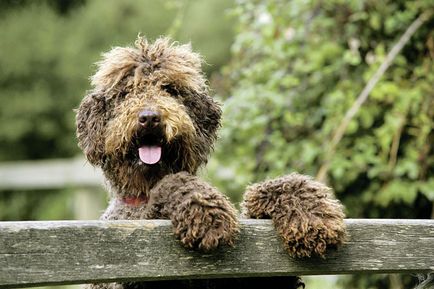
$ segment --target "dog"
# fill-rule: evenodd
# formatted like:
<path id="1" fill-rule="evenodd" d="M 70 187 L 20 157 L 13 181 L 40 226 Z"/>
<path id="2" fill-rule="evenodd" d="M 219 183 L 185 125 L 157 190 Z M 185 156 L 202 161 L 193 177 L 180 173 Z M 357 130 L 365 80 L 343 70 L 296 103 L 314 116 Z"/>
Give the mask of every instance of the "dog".
<path id="1" fill-rule="evenodd" d="M 171 219 L 175 235 L 186 248 L 208 251 L 223 245 L 234 245 L 240 230 L 237 210 L 225 195 L 196 175 L 199 167 L 205 164 L 216 140 L 222 112 L 219 104 L 210 96 L 206 80 L 201 68 L 202 59 L 200 55 L 192 51 L 190 45 L 180 45 L 165 38 L 159 38 L 152 44 L 143 37 L 138 37 L 133 47 L 116 47 L 103 55 L 96 72 L 91 78 L 92 88 L 83 99 L 77 111 L 76 120 L 78 144 L 91 164 L 101 168 L 107 181 L 112 200 L 100 219 L 107 220 L 132 219 Z M 247 188 L 242 205 L 244 217 L 272 219 L 290 255 L 298 257 L 324 254 L 327 247 L 338 245 L 345 239 L 342 206 L 332 195 L 329 188 L 302 175 L 292 174 L 279 178 L 252 185 Z M 178 282 L 155 283 L 156 288 L 223 288 L 235 280 L 215 279 L 214 281 Z M 92 284 L 89 288 L 151 288 L 148 283 L 124 283 Z M 286 288 L 295 288 L 301 284 L 296 276 L 271 280 L 266 284 L 285 284 Z M 253 288 L 261 283 L 258 278 L 247 278 L 235 284 Z"/>

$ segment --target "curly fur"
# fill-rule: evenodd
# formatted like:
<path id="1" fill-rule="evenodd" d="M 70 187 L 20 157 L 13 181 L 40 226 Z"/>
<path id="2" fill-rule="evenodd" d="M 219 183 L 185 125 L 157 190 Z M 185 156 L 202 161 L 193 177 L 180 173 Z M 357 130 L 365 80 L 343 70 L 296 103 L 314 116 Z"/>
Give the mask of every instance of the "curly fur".
<path id="1" fill-rule="evenodd" d="M 161 38 L 150 44 L 143 38 L 139 37 L 134 48 L 130 47 L 125 48 L 117 47 L 103 55 L 103 60 L 97 63 L 98 69 L 92 79 L 93 88 L 83 100 L 77 112 L 77 135 L 79 143 L 89 162 L 102 168 L 115 196 L 148 194 L 150 189 L 167 174 L 186 171 L 194 175 L 200 166 L 206 163 L 216 137 L 216 131 L 220 125 L 221 107 L 208 94 L 208 89 L 200 67 L 202 62 L 200 56 L 192 51 L 189 45 L 175 45 L 165 38 Z M 149 167 L 138 162 L 134 145 L 138 127 L 137 112 L 146 109 L 152 109 L 160 111 L 164 125 L 163 131 L 166 144 L 163 159 L 157 166 Z"/>
<path id="2" fill-rule="evenodd" d="M 239 230 L 237 211 L 227 198 L 216 189 L 196 176 L 197 168 L 206 163 L 216 137 L 216 131 L 220 125 L 221 107 L 208 94 L 208 90 L 201 68 L 201 58 L 187 45 L 177 45 L 162 37 L 151 44 L 140 36 L 133 47 L 122 48 L 117 47 L 104 54 L 102 61 L 97 63 L 97 72 L 91 77 L 93 88 L 83 99 L 77 111 L 76 121 L 78 142 L 90 163 L 101 167 L 108 182 L 112 197 L 109 206 L 101 218 L 109 220 L 124 219 L 168 219 L 172 221 L 175 235 L 185 247 L 208 251 L 222 245 L 233 245 Z M 158 164 L 148 165 L 140 160 L 138 150 L 146 142 L 156 140 L 163 150 Z M 143 111 L 157 112 L 159 116 L 158 126 L 152 128 L 152 133 L 139 120 L 139 114 Z M 142 288 L 144 283 L 134 283 L 122 284 L 113 283 L 89 285 L 93 288 Z M 131 198 L 148 202 L 137 202 L 133 205 L 125 201 Z"/>
<path id="3" fill-rule="evenodd" d="M 222 245 L 233 245 L 239 232 L 239 227 L 236 210 L 227 197 L 195 175 L 199 167 L 206 163 L 220 125 L 221 108 L 208 94 L 208 89 L 201 68 L 201 56 L 191 51 L 190 45 L 178 45 L 165 38 L 158 39 L 152 44 L 140 36 L 133 47 L 117 47 L 104 54 L 102 60 L 97 63 L 97 71 L 91 78 L 93 88 L 83 99 L 78 109 L 76 118 L 78 143 L 91 164 L 101 167 L 108 182 L 112 197 L 109 206 L 101 218 L 106 220 L 129 219 L 168 219 L 172 221 L 175 235 L 185 247 L 208 251 Z M 292 256 L 303 257 L 315 254 L 323 256 L 327 247 L 341 244 L 345 238 L 342 207 L 338 201 L 333 198 L 329 188 L 302 175 L 293 174 L 254 185 L 247 188 L 242 206 L 245 217 L 272 218 L 278 232 L 282 237 L 288 251 Z M 226 286 L 247 286 L 251 288 L 261 288 L 265 286 L 276 288 L 297 288 L 303 285 L 298 277 L 256 278 L 195 280 L 168 282 L 144 283 L 136 282 L 128 283 L 92 284 L 90 288 L 213 288 L 222 288 Z M 149 166 L 139 159 L 138 149 L 151 138 L 157 138 L 163 152 L 158 163 Z M 157 111 L 159 116 L 157 133 L 150 133 L 139 120 L 139 113 L 145 110 Z M 131 203 L 125 200 L 136 200 Z"/>
<path id="4" fill-rule="evenodd" d="M 146 206 L 140 206 L 136 207 L 126 204 L 121 200 L 116 198 L 112 200 L 108 208 L 103 215 L 102 219 L 110 220 L 127 219 L 170 219 L 173 223 L 175 234 L 184 246 L 190 248 L 198 248 L 205 251 L 215 248 L 222 243 L 230 245 L 234 244 L 234 237 L 238 232 L 237 212 L 232 206 L 228 206 L 229 200 L 214 188 L 196 176 L 191 175 L 186 172 L 178 172 L 180 173 L 166 175 L 157 185 L 150 190 L 149 200 Z"/>
<path id="5" fill-rule="evenodd" d="M 107 123 L 107 127 L 105 135 L 105 154 L 112 155 L 121 152 L 125 155 L 128 153 L 127 149 L 127 145 L 131 140 L 138 129 L 139 124 L 137 121 L 137 116 L 144 108 L 159 111 L 165 123 L 164 132 L 167 142 L 171 142 L 176 136 L 183 135 L 186 140 L 195 136 L 195 128 L 190 117 L 186 112 L 185 106 L 174 99 L 158 90 L 153 92 L 152 90 L 146 94 L 133 98 L 125 100 L 115 108 L 114 114 L 114 118 Z"/>
<path id="6" fill-rule="evenodd" d="M 307 176 L 294 173 L 282 177 L 249 186 L 244 195 L 244 199 L 242 204 L 244 216 L 255 218 L 272 218 L 277 231 L 282 238 L 286 249 L 291 256 L 298 257 L 309 257 L 314 254 L 324 257 L 327 247 L 339 246 L 345 239 L 345 229 L 343 208 L 339 201 L 334 198 L 331 189 L 319 182 L 313 180 Z"/>

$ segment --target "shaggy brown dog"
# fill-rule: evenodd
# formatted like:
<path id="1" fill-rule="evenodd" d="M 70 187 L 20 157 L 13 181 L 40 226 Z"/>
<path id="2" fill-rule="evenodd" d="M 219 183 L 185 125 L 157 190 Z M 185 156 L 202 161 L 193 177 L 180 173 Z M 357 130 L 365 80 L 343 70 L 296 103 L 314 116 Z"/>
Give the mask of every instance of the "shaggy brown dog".
<path id="1" fill-rule="evenodd" d="M 102 218 L 106 220 L 129 219 L 170 219 L 174 227 L 174 233 L 185 247 L 211 250 L 223 244 L 233 245 L 239 230 L 236 210 L 224 195 L 195 175 L 199 167 L 206 163 L 216 137 L 221 115 L 220 107 L 208 94 L 208 89 L 201 68 L 201 58 L 186 45 L 177 45 L 164 38 L 158 39 L 152 44 L 139 37 L 134 47 L 115 48 L 104 55 L 92 80 L 93 89 L 84 98 L 77 112 L 77 135 L 80 147 L 91 164 L 101 167 L 110 187 L 112 199 Z M 282 235 L 290 254 L 298 257 L 309 256 L 313 253 L 323 255 L 327 246 L 339 244 L 343 240 L 344 234 L 342 207 L 331 196 L 328 188 L 303 176 L 295 174 L 248 187 L 243 204 L 245 217 L 272 218 L 278 231 Z M 218 280 L 178 282 L 156 282 L 155 287 L 162 288 L 221 288 L 229 284 L 253 288 L 263 283 L 256 277 L 242 281 L 222 279 Z M 299 283 L 297 277 L 271 278 L 268 283 L 276 287 L 295 288 Z M 152 288 L 142 283 L 110 284 L 90 285 L 95 288 Z"/>

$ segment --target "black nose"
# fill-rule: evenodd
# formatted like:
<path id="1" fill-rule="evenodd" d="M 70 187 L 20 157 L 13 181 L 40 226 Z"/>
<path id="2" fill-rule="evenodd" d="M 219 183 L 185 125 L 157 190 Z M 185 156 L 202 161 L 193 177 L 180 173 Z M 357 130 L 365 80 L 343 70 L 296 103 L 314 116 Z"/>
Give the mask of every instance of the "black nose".
<path id="1" fill-rule="evenodd" d="M 149 128 L 153 128 L 159 125 L 161 120 L 161 115 L 157 112 L 149 110 L 144 110 L 139 113 L 139 123 L 144 127 Z"/>

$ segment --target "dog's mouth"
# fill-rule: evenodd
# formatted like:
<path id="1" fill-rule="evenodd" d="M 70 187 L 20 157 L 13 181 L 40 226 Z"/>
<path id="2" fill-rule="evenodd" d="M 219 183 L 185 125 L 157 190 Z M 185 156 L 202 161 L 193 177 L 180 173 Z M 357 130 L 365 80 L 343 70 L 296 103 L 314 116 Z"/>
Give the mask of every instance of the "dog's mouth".
<path id="1" fill-rule="evenodd" d="M 143 134 L 136 137 L 136 146 L 139 158 L 141 162 L 147 165 L 152 165 L 157 164 L 161 160 L 163 152 L 163 147 L 164 139 L 161 135 L 157 134 Z"/>
<path id="2" fill-rule="evenodd" d="M 156 164 L 160 161 L 162 153 L 162 147 L 157 145 L 143 145 L 138 149 L 139 155 L 140 160 L 144 163 L 150 165 Z"/>

